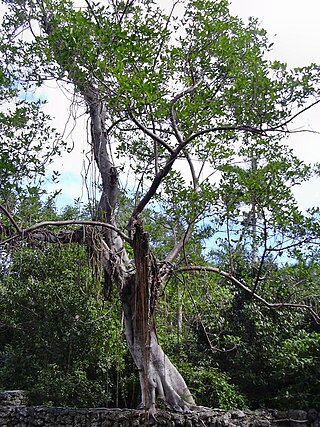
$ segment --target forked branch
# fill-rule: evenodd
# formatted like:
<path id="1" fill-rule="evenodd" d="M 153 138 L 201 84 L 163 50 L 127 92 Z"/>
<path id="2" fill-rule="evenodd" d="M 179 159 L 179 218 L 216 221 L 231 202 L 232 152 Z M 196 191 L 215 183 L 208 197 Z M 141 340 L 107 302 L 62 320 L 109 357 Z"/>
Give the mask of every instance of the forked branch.
<path id="1" fill-rule="evenodd" d="M 165 141 L 149 129 L 146 127 L 139 121 L 137 119 L 131 111 L 129 113 L 130 117 L 133 122 L 143 133 L 147 135 L 154 141 L 162 146 L 168 151 L 172 154 L 174 151 Z"/>
<path id="2" fill-rule="evenodd" d="M 153 180 L 147 192 L 141 199 L 137 205 L 133 213 L 129 222 L 129 228 L 133 220 L 138 214 L 142 212 L 145 207 L 157 191 L 164 177 L 165 178 L 172 168 L 172 166 L 186 146 L 195 138 L 209 132 L 228 131 L 228 130 L 239 131 L 247 131 L 253 133 L 262 133 L 259 129 L 251 127 L 245 126 L 219 126 L 209 130 L 203 131 L 193 135 L 180 143 L 171 153 L 163 167 L 156 175 Z"/>

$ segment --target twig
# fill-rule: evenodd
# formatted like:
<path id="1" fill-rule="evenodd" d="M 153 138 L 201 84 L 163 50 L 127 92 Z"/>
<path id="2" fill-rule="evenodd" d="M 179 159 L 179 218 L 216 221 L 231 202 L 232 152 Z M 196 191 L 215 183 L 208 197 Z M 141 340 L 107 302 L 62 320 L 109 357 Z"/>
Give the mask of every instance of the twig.
<path id="1" fill-rule="evenodd" d="M 319 103 L 320 103 L 320 99 L 318 99 L 306 107 L 305 107 L 299 111 L 287 120 L 281 124 L 277 126 L 270 128 L 269 131 L 274 130 L 278 130 L 278 128 L 283 127 L 290 123 L 291 122 L 300 115 L 306 111 Z M 290 131 L 286 131 L 289 133 L 290 133 Z"/>
<path id="2" fill-rule="evenodd" d="M 99 28 L 101 28 L 101 23 L 100 23 L 98 18 L 92 6 L 89 1 L 90 0 L 85 0 L 86 3 L 91 13 L 95 20 L 97 25 L 98 25 Z"/>
<path id="3" fill-rule="evenodd" d="M 153 71 L 155 70 L 156 64 L 159 57 L 165 41 L 167 39 L 163 36 L 159 45 L 159 47 L 155 55 L 153 63 Z M 173 12 L 176 6 L 179 2 L 179 0 L 178 0 L 174 2 L 173 3 L 172 7 L 168 16 L 164 27 L 163 32 L 164 33 L 167 31 L 169 24 L 173 14 Z"/>

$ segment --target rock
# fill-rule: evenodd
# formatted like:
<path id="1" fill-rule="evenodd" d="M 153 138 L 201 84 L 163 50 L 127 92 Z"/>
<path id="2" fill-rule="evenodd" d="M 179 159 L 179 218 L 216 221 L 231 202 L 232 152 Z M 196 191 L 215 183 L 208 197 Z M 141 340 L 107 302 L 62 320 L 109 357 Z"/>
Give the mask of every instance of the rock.
<path id="1" fill-rule="evenodd" d="M 50 407 L 39 406 L 35 407 L 23 405 L 20 402 L 26 402 L 26 392 L 17 390 L 12 392 L 0 392 L 0 427 L 7 427 L 105 427 L 119 426 L 124 427 L 154 426 L 175 427 L 289 427 L 320 427 L 320 413 L 315 409 L 311 409 L 307 412 L 299 410 L 286 411 L 284 412 L 273 410 L 268 411 L 264 410 L 251 412 L 239 410 L 225 411 L 219 409 L 203 410 L 186 413 L 178 413 L 161 410 L 157 412 L 154 419 L 146 417 L 147 413 L 143 411 L 113 408 L 86 408 L 78 409 L 74 408 Z"/>
<path id="2" fill-rule="evenodd" d="M 27 392 L 23 390 L 11 390 L 13 391 L 8 391 L 0 392 L 0 405 L 3 406 L 13 406 L 26 405 L 27 403 Z"/>
<path id="3" fill-rule="evenodd" d="M 254 420 L 254 421 L 252 425 L 254 427 L 270 427 L 270 421 L 265 419 L 258 419 Z"/>
<path id="4" fill-rule="evenodd" d="M 308 418 L 307 413 L 306 411 L 298 410 L 289 410 L 288 413 L 288 418 L 290 418 L 292 420 L 307 421 Z"/>
<path id="5" fill-rule="evenodd" d="M 312 422 L 318 420 L 316 419 L 320 416 L 319 415 L 316 409 L 310 409 L 307 414 L 307 416 L 308 420 Z"/>
<path id="6" fill-rule="evenodd" d="M 231 418 L 234 419 L 241 419 L 245 417 L 245 413 L 243 411 L 239 410 L 237 410 L 229 412 L 231 413 Z"/>

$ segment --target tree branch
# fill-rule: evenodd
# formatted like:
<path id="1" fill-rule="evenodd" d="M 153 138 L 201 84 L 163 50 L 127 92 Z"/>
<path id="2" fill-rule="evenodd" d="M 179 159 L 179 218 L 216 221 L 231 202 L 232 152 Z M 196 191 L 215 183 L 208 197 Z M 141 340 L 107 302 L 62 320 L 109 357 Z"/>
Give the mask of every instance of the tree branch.
<path id="1" fill-rule="evenodd" d="M 140 213 L 148 203 L 156 192 L 159 187 L 161 183 L 163 178 L 169 173 L 176 159 L 186 146 L 190 142 L 195 138 L 205 133 L 217 131 L 229 130 L 244 131 L 248 131 L 261 134 L 263 131 L 253 128 L 249 126 L 221 126 L 209 130 L 205 130 L 193 135 L 180 143 L 175 150 L 171 152 L 171 154 L 163 168 L 156 175 L 148 190 L 137 205 L 129 221 L 129 229 L 131 225 L 134 217 Z"/>
<path id="2" fill-rule="evenodd" d="M 21 229 L 13 217 L 7 209 L 2 205 L 0 205 L 0 210 L 2 210 L 8 218 L 9 219 L 11 223 L 18 232 L 21 233 Z"/>
<path id="3" fill-rule="evenodd" d="M 257 288 L 259 284 L 261 274 L 265 259 L 266 256 L 268 251 L 267 244 L 267 225 L 265 215 L 263 210 L 262 209 L 263 221 L 264 219 L 263 230 L 263 236 L 264 248 L 259 265 L 259 267 L 256 276 L 254 285 L 252 291 L 252 295 L 254 295 Z M 255 235 L 252 237 L 255 238 Z"/>
<path id="4" fill-rule="evenodd" d="M 258 294 L 252 292 L 252 290 L 229 273 L 225 272 L 219 268 L 207 266 L 191 266 L 187 266 L 181 267 L 175 271 L 178 272 L 186 272 L 193 271 L 212 272 L 219 275 L 223 277 L 252 297 L 253 297 L 261 303 L 269 308 L 273 309 L 292 308 L 300 308 L 308 311 L 313 318 L 317 323 L 320 323 L 320 315 L 313 310 L 310 306 L 306 304 L 290 303 L 271 303 L 266 300 Z"/>
<path id="5" fill-rule="evenodd" d="M 195 170 L 193 162 L 187 150 L 183 150 L 183 153 L 189 165 L 189 167 L 192 179 L 193 187 L 195 191 L 199 191 L 199 187 L 198 180 Z"/>
<path id="6" fill-rule="evenodd" d="M 176 6 L 179 2 L 179 0 L 177 0 L 173 2 L 171 9 L 166 21 L 163 32 L 165 33 L 167 30 L 171 19 L 175 8 Z M 162 37 L 159 47 L 155 55 L 153 62 L 153 70 L 155 70 L 156 64 L 159 57 L 165 41 L 167 39 L 164 37 Z"/>
<path id="7" fill-rule="evenodd" d="M 170 263 L 174 261 L 177 257 L 186 244 L 190 238 L 192 234 L 191 224 L 190 226 L 189 224 L 188 228 L 183 237 L 174 247 L 170 252 L 165 259 L 166 264 L 167 263 Z"/>
<path id="8" fill-rule="evenodd" d="M 185 142 L 185 146 L 187 144 L 198 137 L 206 134 L 221 131 L 245 131 L 250 132 L 256 134 L 263 134 L 267 131 L 262 129 L 261 129 L 250 126 L 245 125 L 237 126 L 231 126 L 225 125 L 227 126 L 219 126 L 211 128 L 204 129 L 201 131 L 195 133 L 188 137 Z"/>
<path id="9" fill-rule="evenodd" d="M 29 227 L 23 229 L 19 228 L 19 232 L 8 238 L 0 242 L 0 246 L 10 242 L 20 237 L 23 237 L 39 229 L 49 226 L 56 226 L 58 227 L 66 225 L 100 226 L 114 231 L 124 240 L 131 244 L 132 242 L 130 238 L 123 232 L 112 225 L 104 222 L 87 220 L 65 220 L 61 221 L 46 221 L 35 224 Z"/>
<path id="10" fill-rule="evenodd" d="M 102 27 L 100 22 L 99 21 L 99 20 L 91 4 L 89 1 L 90 0 L 85 0 L 86 4 L 87 4 L 88 8 L 90 11 L 96 22 L 96 23 L 100 29 Z"/>
<path id="11" fill-rule="evenodd" d="M 188 94 L 193 92 L 202 82 L 202 80 L 200 80 L 197 82 L 192 86 L 186 89 L 179 93 L 171 100 L 170 105 L 170 119 L 173 130 L 177 140 L 181 145 L 183 143 L 183 139 L 178 129 L 177 122 L 177 117 L 174 109 L 174 105 L 183 97 Z"/>
<path id="12" fill-rule="evenodd" d="M 170 252 L 165 259 L 165 263 L 172 263 L 177 257 L 181 251 L 185 249 L 185 246 L 189 241 L 192 236 L 193 231 L 194 229 L 194 225 L 196 222 L 198 218 L 203 212 L 203 208 L 193 219 L 188 225 L 183 237 L 182 238 L 174 247 Z M 185 258 L 186 260 L 186 255 Z"/>
<path id="13" fill-rule="evenodd" d="M 138 121 L 131 111 L 129 111 L 129 114 L 131 119 L 138 128 L 144 133 L 150 137 L 156 142 L 157 142 L 161 145 L 172 154 L 174 153 L 174 150 L 161 138 L 142 124 L 142 123 Z"/>
<path id="14" fill-rule="evenodd" d="M 291 117 L 288 120 L 277 126 L 270 128 L 269 131 L 276 130 L 276 132 L 280 128 L 285 126 L 291 122 L 296 118 L 314 106 L 320 103 L 320 99 L 318 99 L 306 107 L 305 107 L 299 111 Z M 290 131 L 287 132 L 290 133 Z"/>
<path id="15" fill-rule="evenodd" d="M 316 236 L 314 237 L 311 236 L 294 243 L 288 244 L 285 246 L 280 246 L 286 242 L 284 242 L 280 243 L 273 247 L 269 247 L 268 250 L 268 252 L 282 252 L 286 250 L 294 248 L 302 245 L 303 244 L 308 243 L 312 244 L 319 245 L 319 236 Z M 287 242 L 289 240 L 288 238 Z"/>

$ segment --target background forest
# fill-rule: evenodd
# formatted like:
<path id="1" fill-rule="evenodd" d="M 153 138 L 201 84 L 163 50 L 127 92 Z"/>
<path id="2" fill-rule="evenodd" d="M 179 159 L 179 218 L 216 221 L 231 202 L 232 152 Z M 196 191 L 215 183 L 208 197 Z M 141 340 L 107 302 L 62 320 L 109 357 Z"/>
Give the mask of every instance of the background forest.
<path id="1" fill-rule="evenodd" d="M 174 409 L 183 410 L 195 406 L 178 392 L 183 377 L 198 405 L 225 408 L 320 408 L 319 206 L 302 212 L 292 190 L 319 174 L 319 164 L 309 165 L 297 158 L 285 140 L 295 119 L 320 102 L 320 68 L 315 64 L 291 70 L 280 61 L 268 61 L 264 58 L 273 46 L 254 18 L 246 24 L 230 14 L 227 0 L 188 1 L 183 18 L 176 17 L 173 9 L 168 16 L 151 1 L 107 1 L 105 6 L 90 1 L 80 8 L 69 1 L 3 0 L 6 11 L 1 28 L 0 51 L 0 144 L 0 389 L 28 389 L 31 403 L 76 406 L 136 407 L 141 403 L 154 411 L 153 391 L 166 391 L 162 399 Z M 68 148 L 43 111 L 44 101 L 36 97 L 37 89 L 52 79 L 69 87 L 89 118 L 84 186 L 88 191 L 88 201 L 57 209 L 55 193 L 47 193 L 45 183 L 58 181 L 59 170 L 48 177 L 49 165 Z M 167 385 L 160 367 L 146 393 L 137 367 L 153 343 L 154 357 L 167 354 L 180 374 Z M 140 229 L 146 247 L 143 258 L 136 240 Z M 149 359 L 142 365 L 146 381 L 153 367 Z M 144 259 L 148 261 L 144 278 L 140 273 Z M 136 326 L 137 312 L 144 319 Z"/>

